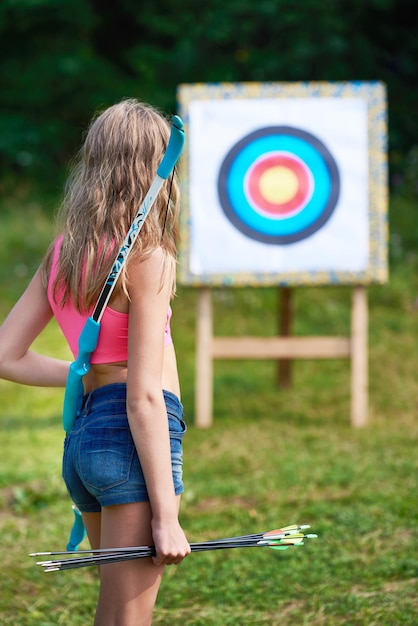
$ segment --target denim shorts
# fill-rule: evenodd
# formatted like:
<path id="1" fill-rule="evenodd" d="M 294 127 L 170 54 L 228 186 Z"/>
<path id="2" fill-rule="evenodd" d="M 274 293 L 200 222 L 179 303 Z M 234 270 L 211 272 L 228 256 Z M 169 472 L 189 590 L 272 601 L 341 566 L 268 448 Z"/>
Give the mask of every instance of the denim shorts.
<path id="1" fill-rule="evenodd" d="M 126 383 L 115 383 L 98 388 L 84 397 L 81 411 L 64 442 L 63 477 L 70 495 L 75 505 L 83 512 L 100 512 L 103 506 L 149 501 L 144 476 L 129 426 L 126 409 Z M 170 440 L 172 470 L 175 493 L 179 496 L 184 490 L 182 475 L 182 439 L 187 427 L 183 419 L 183 407 L 177 396 L 164 390 L 163 392 L 167 411 Z"/>

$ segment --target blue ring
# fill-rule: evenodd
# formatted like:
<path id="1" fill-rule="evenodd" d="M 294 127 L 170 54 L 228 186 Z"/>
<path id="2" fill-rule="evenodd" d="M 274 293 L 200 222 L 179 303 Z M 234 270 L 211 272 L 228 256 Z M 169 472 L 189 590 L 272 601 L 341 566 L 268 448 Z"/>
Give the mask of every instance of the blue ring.
<path id="1" fill-rule="evenodd" d="M 315 137 L 305 131 L 285 126 L 260 129 L 248 135 L 235 144 L 224 159 L 218 178 L 218 192 L 221 205 L 226 216 L 242 233 L 253 239 L 272 244 L 287 244 L 299 241 L 311 235 L 324 225 L 334 211 L 339 196 L 340 180 L 337 165 L 327 148 Z M 259 157 L 272 152 L 284 152 L 295 155 L 310 169 L 313 178 L 314 187 L 312 195 L 302 210 L 295 214 L 277 218 L 259 213 L 250 203 L 245 193 L 244 184 L 245 174 Z"/>

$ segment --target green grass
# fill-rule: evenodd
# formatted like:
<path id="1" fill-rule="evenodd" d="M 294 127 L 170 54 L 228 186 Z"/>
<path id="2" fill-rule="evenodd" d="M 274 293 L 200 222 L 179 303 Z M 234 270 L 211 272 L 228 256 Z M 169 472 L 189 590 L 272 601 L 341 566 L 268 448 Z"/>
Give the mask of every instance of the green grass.
<path id="1" fill-rule="evenodd" d="M 368 426 L 356 431 L 349 425 L 349 364 L 345 361 L 301 361 L 293 363 L 293 387 L 285 391 L 277 389 L 275 363 L 246 361 L 216 362 L 214 381 L 214 427 L 203 432 L 193 426 L 196 291 L 182 287 L 174 304 L 173 332 L 178 354 L 185 409 L 190 426 L 184 442 L 186 491 L 182 505 L 182 522 L 191 542 L 264 530 L 294 522 L 309 522 L 320 539 L 284 553 L 260 549 L 194 554 L 178 567 L 168 568 L 158 601 L 154 624 L 175 626 L 378 625 L 416 625 L 418 612 L 417 419 L 418 377 L 418 263 L 409 226 L 403 238 L 404 200 L 393 222 L 397 237 L 391 249 L 392 266 L 389 284 L 369 288 L 370 326 L 370 389 Z M 71 505 L 60 476 L 62 440 L 60 391 L 24 388 L 0 380 L 0 532 L 2 551 L 0 623 L 23 626 L 84 625 L 91 623 L 97 591 L 96 573 L 87 569 L 47 575 L 39 571 L 27 555 L 30 551 L 65 547 L 72 520 Z M 1 320 L 28 281 L 52 234 L 52 222 L 38 204 L 20 201 L 19 211 L 12 205 L 0 207 L 0 316 Z M 276 328 L 277 291 L 273 289 L 214 290 L 216 334 L 275 334 Z M 295 289 L 295 331 L 299 334 L 348 334 L 350 293 L 345 287 Z M 54 323 L 37 342 L 37 348 L 68 358 L 68 351 Z"/>

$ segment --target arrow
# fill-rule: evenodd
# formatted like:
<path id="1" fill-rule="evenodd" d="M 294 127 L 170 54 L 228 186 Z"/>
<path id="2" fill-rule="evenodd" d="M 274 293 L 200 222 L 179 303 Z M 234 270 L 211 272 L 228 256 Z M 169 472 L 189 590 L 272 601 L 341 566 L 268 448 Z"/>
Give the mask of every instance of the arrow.
<path id="1" fill-rule="evenodd" d="M 191 552 L 198 552 L 238 548 L 261 547 L 266 547 L 276 550 L 284 550 L 294 546 L 304 545 L 304 539 L 312 539 L 318 536 L 314 534 L 301 532 L 308 529 L 310 525 L 294 525 L 266 532 L 221 539 L 204 542 L 190 543 Z M 44 572 L 60 571 L 95 565 L 111 563 L 134 559 L 155 556 L 155 550 L 154 546 L 133 546 L 135 547 L 112 548 L 94 550 L 82 550 L 78 552 L 76 557 L 65 559 L 40 561 L 35 564 L 44 568 Z M 57 552 L 36 552 L 28 555 L 32 557 L 46 556 L 75 555 L 73 551 L 59 551 Z"/>

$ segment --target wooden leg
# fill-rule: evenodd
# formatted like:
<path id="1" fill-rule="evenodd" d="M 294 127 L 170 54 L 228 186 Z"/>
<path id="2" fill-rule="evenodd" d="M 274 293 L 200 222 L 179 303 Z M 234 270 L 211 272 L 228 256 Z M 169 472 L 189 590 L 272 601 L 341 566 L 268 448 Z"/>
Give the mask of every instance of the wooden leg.
<path id="1" fill-rule="evenodd" d="M 368 309 L 366 288 L 361 286 L 353 287 L 352 302 L 351 327 L 351 423 L 353 427 L 358 428 L 365 426 L 367 422 L 368 406 Z"/>
<path id="2" fill-rule="evenodd" d="M 196 371 L 195 404 L 195 423 L 198 428 L 209 428 L 212 424 L 213 386 L 213 372 L 212 341 L 213 331 L 212 314 L 211 293 L 209 288 L 202 288 L 199 293 L 198 304 L 197 327 Z"/>
<path id="3" fill-rule="evenodd" d="M 291 336 L 292 332 L 292 320 L 293 316 L 292 297 L 292 289 L 288 287 L 284 287 L 279 289 L 279 333 L 281 337 Z M 287 388 L 291 387 L 292 381 L 292 374 L 291 367 L 293 362 L 289 359 L 280 359 L 278 362 L 278 369 L 277 373 L 278 377 L 277 383 L 280 388 Z"/>

